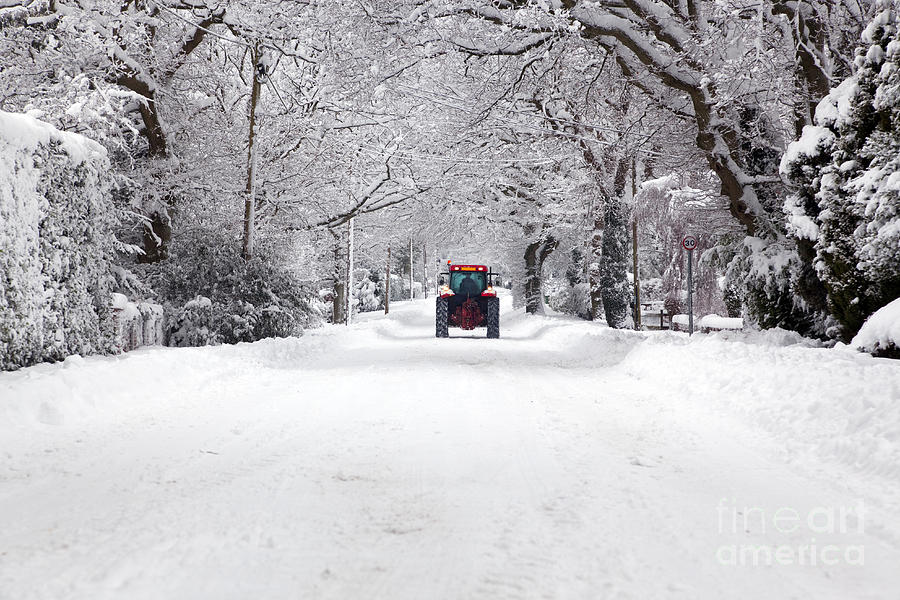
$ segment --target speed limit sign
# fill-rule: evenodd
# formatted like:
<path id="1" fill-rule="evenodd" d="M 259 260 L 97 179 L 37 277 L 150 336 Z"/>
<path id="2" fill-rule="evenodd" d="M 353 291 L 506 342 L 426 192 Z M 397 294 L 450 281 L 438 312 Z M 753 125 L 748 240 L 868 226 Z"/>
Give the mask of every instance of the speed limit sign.
<path id="1" fill-rule="evenodd" d="M 693 252 L 697 245 L 697 241 L 694 236 L 688 235 L 683 238 L 682 243 L 683 248 L 687 250 L 687 279 L 688 291 L 688 332 L 691 336 L 693 332 L 693 310 L 692 293 L 693 287 L 692 274 Z"/>

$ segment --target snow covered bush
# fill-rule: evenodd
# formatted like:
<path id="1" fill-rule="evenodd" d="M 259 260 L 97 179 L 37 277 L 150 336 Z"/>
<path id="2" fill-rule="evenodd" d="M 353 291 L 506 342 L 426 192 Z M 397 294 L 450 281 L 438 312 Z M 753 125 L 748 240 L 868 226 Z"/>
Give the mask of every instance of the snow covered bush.
<path id="1" fill-rule="evenodd" d="M 850 344 L 854 348 L 879 356 L 900 359 L 900 297 L 880 309 L 868 318 Z"/>
<path id="2" fill-rule="evenodd" d="M 825 306 L 839 325 L 832 334 L 845 340 L 852 338 L 868 316 L 900 295 L 900 11 L 887 4 L 864 31 L 862 38 L 866 47 L 856 57 L 857 72 L 830 92 L 817 108 L 814 125 L 805 127 L 801 138 L 790 146 L 781 163 L 781 171 L 796 187 L 796 192 L 785 203 L 789 231 L 799 239 L 800 252 L 807 250 L 816 276 L 824 285 L 820 288 L 800 289 L 808 302 Z"/>
<path id="3" fill-rule="evenodd" d="M 390 299 L 392 302 L 405 300 L 409 299 L 409 287 L 408 276 L 403 275 L 392 272 L 390 282 Z"/>
<path id="4" fill-rule="evenodd" d="M 93 354 L 113 351 L 115 333 L 110 310 L 110 260 L 114 252 L 115 213 L 108 192 L 108 164 L 105 149 L 80 135 L 62 132 L 29 116 L 0 112 L 0 284 L 0 368 L 8 370 L 44 361 L 56 361 L 72 354 Z"/>
<path id="5" fill-rule="evenodd" d="M 261 246 L 252 260 L 244 260 L 240 255 L 238 242 L 228 235 L 214 230 L 199 229 L 181 233 L 171 247 L 172 255 L 168 261 L 134 267 L 154 288 L 172 315 L 168 342 L 173 345 L 198 345 L 252 341 L 270 337 L 283 337 L 299 334 L 302 329 L 316 323 L 317 318 L 308 301 L 308 293 L 298 276 L 293 273 L 283 259 Z"/>
<path id="6" fill-rule="evenodd" d="M 670 293 L 664 300 L 664 304 L 663 304 L 665 312 L 670 315 L 680 314 L 682 311 L 682 304 L 680 294 Z"/>
<path id="7" fill-rule="evenodd" d="M 568 314 L 566 309 L 571 297 L 571 286 L 564 280 L 557 278 L 553 278 L 545 282 L 544 287 L 548 306 L 554 311 Z"/>
<path id="8" fill-rule="evenodd" d="M 222 339 L 214 323 L 213 306 L 209 298 L 199 295 L 184 305 L 174 316 L 170 336 L 170 345 L 181 347 L 190 347 L 210 345 L 215 345 L 221 343 Z"/>
<path id="9" fill-rule="evenodd" d="M 382 300 L 378 292 L 378 279 L 367 269 L 361 268 L 354 270 L 354 286 L 353 297 L 355 304 L 355 310 L 358 312 L 369 312 L 378 310 L 383 307 Z"/>
<path id="10" fill-rule="evenodd" d="M 544 285 L 547 304 L 554 311 L 575 316 L 587 320 L 591 320 L 591 309 L 590 286 L 587 281 L 586 268 L 584 254 L 578 246 L 574 246 L 569 253 L 565 266 L 565 278 L 555 277 L 546 278 Z"/>
<path id="11" fill-rule="evenodd" d="M 590 285 L 584 281 L 572 285 L 564 280 L 556 279 L 550 281 L 546 284 L 547 300 L 548 305 L 552 310 L 562 313 L 576 316 L 589 321 L 591 313 L 590 292 Z"/>

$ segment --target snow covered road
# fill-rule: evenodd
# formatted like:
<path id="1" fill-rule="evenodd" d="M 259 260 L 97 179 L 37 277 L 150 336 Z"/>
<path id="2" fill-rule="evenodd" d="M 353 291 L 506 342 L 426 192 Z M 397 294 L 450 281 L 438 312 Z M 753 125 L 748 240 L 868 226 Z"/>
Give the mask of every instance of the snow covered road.
<path id="1" fill-rule="evenodd" d="M 900 369 L 895 362 L 837 351 L 709 336 L 615 332 L 594 324 L 551 317 L 530 319 L 506 307 L 500 340 L 433 338 L 433 303 L 396 303 L 390 316 L 366 315 L 351 328 L 329 327 L 298 338 L 216 348 L 144 349 L 122 357 L 79 359 L 0 374 L 0 599 L 79 598 L 410 598 L 899 598 L 900 590 Z"/>

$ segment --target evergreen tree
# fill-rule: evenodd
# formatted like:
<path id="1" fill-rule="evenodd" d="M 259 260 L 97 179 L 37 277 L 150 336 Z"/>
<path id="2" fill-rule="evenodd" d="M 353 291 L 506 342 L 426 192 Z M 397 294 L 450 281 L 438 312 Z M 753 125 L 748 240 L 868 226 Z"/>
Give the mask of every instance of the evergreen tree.
<path id="1" fill-rule="evenodd" d="M 606 203 L 604 219 L 605 223 L 600 270 L 600 282 L 604 310 L 608 326 L 615 328 L 622 328 L 626 325 L 630 292 L 627 276 L 628 253 L 627 208 L 623 202 L 612 200 Z"/>
<path id="2" fill-rule="evenodd" d="M 782 171 L 798 188 L 785 204 L 790 230 L 800 240 L 799 248 L 812 256 L 816 274 L 823 287 L 797 285 L 798 290 L 811 303 L 820 303 L 823 290 L 826 310 L 839 325 L 829 333 L 846 341 L 856 333 L 869 315 L 900 295 L 900 161 L 900 40 L 897 35 L 900 12 L 897 4 L 885 6 L 863 33 L 863 42 L 869 46 L 856 57 L 857 73 L 829 93 L 816 109 L 816 125 L 806 127 L 800 140 L 791 145 L 782 162 Z"/>
<path id="3" fill-rule="evenodd" d="M 585 277 L 584 260 L 584 253 L 577 245 L 571 249 L 570 261 L 566 269 L 565 276 L 570 286 L 573 287 L 584 282 Z"/>

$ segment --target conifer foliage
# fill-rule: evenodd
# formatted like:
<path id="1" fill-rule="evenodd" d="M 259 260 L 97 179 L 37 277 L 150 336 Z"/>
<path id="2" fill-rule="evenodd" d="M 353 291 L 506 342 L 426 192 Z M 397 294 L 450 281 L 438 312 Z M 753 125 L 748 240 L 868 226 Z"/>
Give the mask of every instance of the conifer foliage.
<path id="1" fill-rule="evenodd" d="M 628 306 L 631 295 L 626 274 L 629 255 L 629 241 L 627 233 L 627 209 L 623 202 L 607 202 L 604 208 L 606 227 L 603 239 L 603 252 L 601 260 L 599 281 L 601 286 L 603 305 L 607 323 L 614 328 L 624 328 L 628 317 Z"/>
<path id="2" fill-rule="evenodd" d="M 824 286 L 816 297 L 817 288 L 799 288 L 811 303 L 823 304 L 836 323 L 830 334 L 848 341 L 860 328 L 867 317 L 900 295 L 900 127 L 900 4 L 884 6 L 863 33 L 863 47 L 856 58 L 857 72 L 830 92 L 818 106 L 814 125 L 805 127 L 801 138 L 792 144 L 782 160 L 781 170 L 798 189 L 787 200 L 788 228 L 811 253 L 816 274 Z"/>

